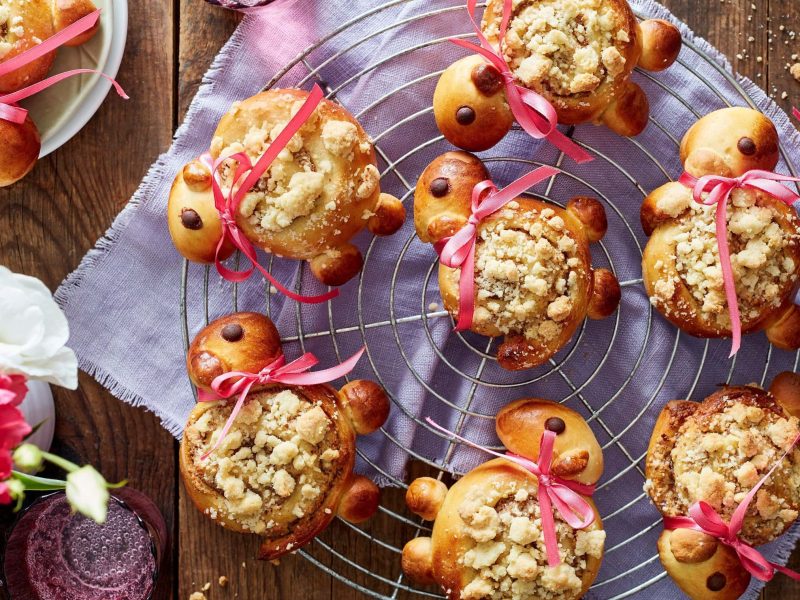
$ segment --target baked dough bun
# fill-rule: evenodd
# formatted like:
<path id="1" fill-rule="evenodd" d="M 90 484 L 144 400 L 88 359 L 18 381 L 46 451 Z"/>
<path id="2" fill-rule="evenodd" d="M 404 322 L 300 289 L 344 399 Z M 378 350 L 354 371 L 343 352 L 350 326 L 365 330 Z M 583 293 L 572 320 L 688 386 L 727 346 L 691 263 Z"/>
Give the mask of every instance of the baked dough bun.
<path id="1" fill-rule="evenodd" d="M 0 64 L 5 62 L 32 48 L 96 9 L 90 0 L 6 0 L 0 4 Z M 24 123 L 16 124 L 0 119 L 0 187 L 11 185 L 26 175 L 35 165 L 41 148 L 40 135 L 33 121 L 28 117 Z M 57 51 L 52 51 L 20 68 L 0 77 L 0 95 L 8 94 L 40 81 L 46 77 L 51 68 Z M 87 42 L 97 30 L 98 26 L 70 41 L 67 45 L 74 46 Z"/>
<path id="2" fill-rule="evenodd" d="M 589 498 L 585 498 L 595 510 L 595 521 L 583 530 L 575 530 L 554 513 L 562 565 L 550 568 L 547 564 L 542 536 L 537 478 L 518 464 L 499 458 L 486 462 L 469 472 L 448 490 L 442 482 L 429 478 L 416 479 L 409 488 L 406 497 L 410 510 L 428 520 L 435 519 L 431 537 L 415 538 L 403 549 L 402 564 L 404 572 L 417 582 L 439 584 L 450 600 L 467 600 L 493 597 L 526 600 L 543 598 L 576 599 L 584 595 L 596 577 L 602 559 L 605 534 L 597 509 Z M 545 427 L 561 431 L 555 441 L 553 471 L 566 479 L 594 484 L 603 472 L 602 451 L 587 424 L 578 414 L 565 407 L 545 400 L 523 399 L 504 408 L 497 416 L 497 432 L 509 451 L 535 461 L 538 457 L 538 442 Z"/>
<path id="3" fill-rule="evenodd" d="M 620 288 L 614 275 L 606 269 L 592 269 L 589 244 L 602 238 L 607 228 L 605 212 L 599 201 L 584 197 L 573 198 L 564 208 L 521 196 L 479 223 L 475 258 L 475 308 L 471 331 L 491 337 L 506 336 L 497 353 L 500 366 L 512 370 L 530 368 L 545 362 L 567 343 L 585 317 L 601 319 L 613 313 L 620 301 Z M 490 177 L 479 158 L 464 152 L 449 152 L 435 159 L 424 171 L 416 186 L 414 211 L 417 233 L 422 241 L 434 243 L 453 234 L 465 224 L 470 214 L 471 193 L 474 185 Z M 460 270 L 439 264 L 439 286 L 445 308 L 453 315 L 458 315 Z"/>
<path id="4" fill-rule="evenodd" d="M 792 372 L 777 377 L 769 393 L 754 386 L 724 387 L 701 402 L 677 401 L 668 403 L 660 414 L 651 438 L 646 459 L 646 490 L 659 511 L 666 516 L 686 516 L 691 505 L 698 501 L 706 501 L 727 523 L 742 499 L 772 467 L 800 432 L 796 410 L 800 403 L 800 377 Z M 750 576 L 741 566 L 734 551 L 710 536 L 693 530 L 677 529 L 663 532 L 658 543 L 659 554 L 665 569 L 687 595 L 696 600 L 707 599 L 725 600 L 738 598 L 749 585 Z M 745 519 L 740 538 L 755 547 L 777 538 L 796 520 L 800 506 L 800 451 L 794 449 L 757 494 Z"/>
<path id="5" fill-rule="evenodd" d="M 539 93 L 553 105 L 561 123 L 574 124 L 588 122 L 603 123 L 621 135 L 630 136 L 640 134 L 648 123 L 649 105 L 643 90 L 629 79 L 636 64 L 647 70 L 658 71 L 671 66 L 680 51 L 681 37 L 677 28 L 666 21 L 653 19 L 638 23 L 626 0 L 514 0 L 512 15 L 504 42 L 504 57 L 518 84 Z M 434 96 L 434 112 L 438 126 L 448 140 L 465 150 L 480 151 L 492 147 L 508 132 L 514 119 L 507 102 L 499 71 L 478 55 L 472 55 L 451 65 L 440 78 Z M 489 0 L 482 20 L 482 30 L 490 43 L 498 49 L 504 0 Z"/>
<path id="6" fill-rule="evenodd" d="M 365 227 L 378 236 L 392 234 L 404 224 L 405 212 L 399 199 L 380 192 L 379 173 L 371 141 L 359 123 L 340 105 L 323 98 L 314 112 L 243 200 L 235 216 L 238 227 L 255 246 L 275 255 L 308 261 L 315 276 L 327 285 L 341 285 L 359 272 L 362 264 L 361 252 L 349 241 Z M 212 159 L 244 151 L 255 163 L 309 95 L 306 91 L 282 89 L 263 92 L 235 104 L 222 119 L 214 135 L 210 150 Z M 176 249 L 190 261 L 212 262 L 221 231 L 218 214 L 214 208 L 209 168 L 198 161 L 192 161 L 178 174 L 171 190 L 168 207 L 168 222 Z M 232 161 L 221 168 L 223 190 L 231 184 L 227 180 Z"/>
<path id="7" fill-rule="evenodd" d="M 222 526 L 236 532 L 257 534 L 263 538 L 258 558 L 272 560 L 301 547 L 326 528 L 336 514 L 354 523 L 366 520 L 378 509 L 380 491 L 371 480 L 353 473 L 356 435 L 372 433 L 385 422 L 389 409 L 388 397 L 380 386 L 367 380 L 354 380 L 338 391 L 329 385 L 293 386 L 280 384 L 254 385 L 225 440 L 205 461 L 201 458 L 216 442 L 236 400 L 198 403 L 189 416 L 180 448 L 180 471 L 188 494 L 199 510 Z M 231 371 L 258 372 L 280 355 L 279 338 L 272 322 L 258 313 L 238 313 L 219 319 L 202 330 L 192 344 L 186 359 L 191 380 L 207 391 L 214 376 Z"/>
<path id="8" fill-rule="evenodd" d="M 671 322 L 691 335 L 702 337 L 731 337 L 731 326 L 722 278 L 715 232 L 715 206 L 708 207 L 693 201 L 692 190 L 677 182 L 670 182 L 652 192 L 641 206 L 641 222 L 650 238 L 644 250 L 642 264 L 644 284 L 654 306 Z M 763 192 L 739 188 L 732 192 L 728 207 L 728 236 L 743 333 L 765 330 L 770 341 L 780 348 L 794 350 L 800 348 L 800 310 L 792 302 L 800 281 L 800 222 L 793 208 Z M 778 162 L 778 136 L 772 121 L 755 110 L 737 107 L 714 111 L 690 127 L 681 144 L 681 159 L 687 172 L 696 177 L 713 174 L 736 178 L 753 169 L 772 171 Z"/>

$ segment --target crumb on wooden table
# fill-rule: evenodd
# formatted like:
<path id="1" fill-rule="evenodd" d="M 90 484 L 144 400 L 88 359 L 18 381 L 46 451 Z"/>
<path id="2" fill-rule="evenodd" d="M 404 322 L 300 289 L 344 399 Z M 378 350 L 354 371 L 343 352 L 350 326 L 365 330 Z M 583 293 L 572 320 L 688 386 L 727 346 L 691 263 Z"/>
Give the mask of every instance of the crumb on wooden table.
<path id="1" fill-rule="evenodd" d="M 218 578 L 218 582 L 219 586 L 223 587 L 227 586 L 228 582 L 228 578 L 227 577 L 223 575 Z"/>
<path id="2" fill-rule="evenodd" d="M 790 67 L 790 72 L 793 77 L 798 81 L 800 82 L 800 62 L 796 63 Z"/>
<path id="3" fill-rule="evenodd" d="M 208 591 L 211 587 L 211 582 L 206 582 L 201 589 L 204 592 Z"/>
<path id="4" fill-rule="evenodd" d="M 189 600 L 207 600 L 207 598 L 205 594 L 201 592 L 194 592 L 189 596 Z"/>

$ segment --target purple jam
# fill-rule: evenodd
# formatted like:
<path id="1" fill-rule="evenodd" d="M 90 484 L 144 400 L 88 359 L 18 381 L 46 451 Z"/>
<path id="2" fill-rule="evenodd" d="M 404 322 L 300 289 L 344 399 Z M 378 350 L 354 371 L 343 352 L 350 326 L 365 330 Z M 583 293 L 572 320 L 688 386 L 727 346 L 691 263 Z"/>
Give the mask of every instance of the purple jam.
<path id="1" fill-rule="evenodd" d="M 56 494 L 38 501 L 22 516 L 12 531 L 6 548 L 5 569 L 8 588 L 13 600 L 147 600 L 154 589 L 157 568 L 155 547 L 148 529 L 132 510 L 114 498 L 109 502 L 107 522 L 102 526 L 79 514 L 73 515 L 64 494 Z"/>

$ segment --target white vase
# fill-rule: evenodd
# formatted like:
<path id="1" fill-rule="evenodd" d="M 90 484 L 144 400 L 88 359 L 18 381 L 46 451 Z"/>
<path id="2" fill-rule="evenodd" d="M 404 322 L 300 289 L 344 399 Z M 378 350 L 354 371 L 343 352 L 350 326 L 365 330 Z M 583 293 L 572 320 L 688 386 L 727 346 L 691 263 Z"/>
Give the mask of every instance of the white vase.
<path id="1" fill-rule="evenodd" d="M 27 440 L 46 452 L 50 449 L 54 435 L 55 423 L 55 411 L 52 393 L 49 385 L 45 382 L 28 380 L 27 384 L 29 390 L 20 406 L 21 410 L 31 427 L 40 426 Z"/>

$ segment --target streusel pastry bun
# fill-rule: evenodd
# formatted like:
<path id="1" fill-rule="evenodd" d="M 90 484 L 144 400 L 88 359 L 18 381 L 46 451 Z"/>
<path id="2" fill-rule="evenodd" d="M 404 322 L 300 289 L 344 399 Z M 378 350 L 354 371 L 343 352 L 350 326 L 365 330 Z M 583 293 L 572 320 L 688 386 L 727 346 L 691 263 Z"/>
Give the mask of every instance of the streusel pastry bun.
<path id="1" fill-rule="evenodd" d="M 216 444 L 237 399 L 198 403 L 189 416 L 180 447 L 180 470 L 188 495 L 201 512 L 222 526 L 236 532 L 256 534 L 263 538 L 258 558 L 270 560 L 301 547 L 326 528 L 336 515 L 355 523 L 367 520 L 377 509 L 381 493 L 372 481 L 353 472 L 356 436 L 376 431 L 388 417 L 389 403 L 383 388 L 368 380 L 354 380 L 338 391 L 329 385 L 295 386 L 273 383 L 254 385 L 228 433 L 215 450 L 203 458 Z M 210 390 L 214 378 L 229 371 L 258 372 L 281 355 L 278 334 L 270 320 L 256 313 L 236 313 L 211 323 L 199 333 L 186 356 L 190 377 L 202 390 Z"/>
<path id="2" fill-rule="evenodd" d="M 644 230 L 650 237 L 643 253 L 642 265 L 644 285 L 654 307 L 679 328 L 697 337 L 731 337 L 731 326 L 716 238 L 715 206 L 705 206 L 694 201 L 691 189 L 677 182 L 671 182 L 653 191 L 641 206 L 641 218 Z M 772 344 L 785 349 L 800 348 L 800 310 L 792 302 L 800 281 L 800 220 L 793 208 L 764 192 L 752 189 L 734 189 L 727 206 L 728 240 L 743 334 L 764 330 Z M 758 111 L 737 107 L 713 112 L 700 120 L 689 129 L 681 144 L 681 158 L 688 173 L 698 178 L 708 175 L 737 177 L 753 169 L 772 171 L 778 163 L 778 133 L 769 119 Z"/>
<path id="3" fill-rule="evenodd" d="M 674 63 L 681 46 L 681 37 L 677 27 L 663 20 L 653 19 L 639 23 L 625 0 L 514 0 L 511 18 L 503 43 L 503 56 L 517 84 L 538 93 L 554 106 L 560 123 L 573 124 L 588 122 L 603 123 L 621 135 L 630 136 L 639 134 L 648 123 L 649 105 L 643 90 L 629 79 L 635 66 L 654 71 L 662 70 Z M 480 151 L 492 147 L 508 132 L 514 119 L 507 102 L 500 72 L 480 56 L 474 55 L 455 62 L 441 76 L 434 95 L 434 112 L 438 126 L 448 140 L 465 150 Z M 505 0 L 490 0 L 483 15 L 482 30 L 491 45 L 498 49 Z"/>
<path id="4" fill-rule="evenodd" d="M 518 464 L 499 458 L 487 462 L 470 471 L 449 489 L 440 481 L 429 478 L 416 479 L 409 488 L 406 497 L 410 510 L 428 520 L 434 520 L 432 535 L 411 540 L 403 549 L 402 564 L 404 572 L 415 581 L 439 584 L 450 600 L 471 600 L 500 597 L 516 600 L 532 600 L 541 598 L 578 599 L 586 593 L 599 571 L 606 535 L 596 508 L 589 498 L 585 498 L 594 511 L 594 521 L 583 530 L 575 530 L 554 513 L 561 561 L 558 566 L 548 567 L 541 529 L 541 513 L 537 478 Z M 497 415 L 497 432 L 509 451 L 535 461 L 538 457 L 538 442 L 545 427 L 558 432 L 554 448 L 553 473 L 565 478 L 594 484 L 602 473 L 602 452 L 587 424 L 578 414 L 565 407 L 545 400 L 525 399 L 511 404 Z"/>
<path id="5" fill-rule="evenodd" d="M 371 140 L 358 122 L 339 104 L 323 99 L 308 120 L 292 138 L 261 178 L 244 197 L 235 216 L 237 226 L 255 246 L 278 256 L 308 261 L 314 275 L 328 285 L 341 285 L 359 272 L 362 262 L 360 251 L 349 241 L 365 227 L 377 235 L 390 235 L 404 223 L 405 212 L 401 202 L 390 195 L 381 193 L 375 155 Z M 263 92 L 235 104 L 222 119 L 212 139 L 210 153 L 212 161 L 244 151 L 254 164 L 308 97 L 307 91 L 283 89 Z M 197 159 L 191 162 L 177 176 L 170 195 L 168 218 L 175 247 L 189 260 L 211 263 L 221 232 L 218 215 L 205 209 L 213 206 L 210 169 Z M 230 189 L 231 159 L 219 169 L 223 190 Z"/>
<path id="6" fill-rule="evenodd" d="M 660 414 L 650 441 L 646 462 L 646 490 L 659 511 L 666 517 L 686 516 L 691 505 L 699 501 L 707 502 L 727 523 L 744 497 L 768 472 L 790 446 L 800 431 L 797 417 L 792 415 L 800 401 L 800 387 L 797 374 L 787 374 L 778 377 L 769 392 L 753 386 L 724 387 L 701 402 L 677 401 L 668 403 Z M 750 577 L 731 548 L 704 533 L 685 529 L 663 531 L 658 543 L 659 555 L 668 573 L 691 598 L 725 600 L 738 598 L 748 586 Z M 800 507 L 800 451 L 793 449 L 757 493 L 738 536 L 753 547 L 769 542 L 781 535 L 797 518 Z"/>
<path id="7" fill-rule="evenodd" d="M 519 197 L 479 223 L 475 257 L 475 309 L 470 329 L 479 334 L 494 337 L 505 336 L 497 354 L 500 366 L 513 370 L 528 368 L 544 363 L 567 343 L 585 317 L 602 319 L 613 313 L 620 301 L 620 288 L 614 275 L 607 269 L 592 269 L 589 244 L 602 238 L 607 228 L 605 212 L 599 201 L 584 197 L 572 198 L 565 209 L 535 199 Z M 426 169 L 418 181 L 415 193 L 415 224 L 420 240 L 434 243 L 457 232 L 469 219 L 473 186 L 490 177 L 481 161 L 473 155 L 462 152 L 449 152 L 435 159 Z M 439 286 L 445 308 L 455 316 L 459 311 L 459 270 L 439 264 Z"/>

